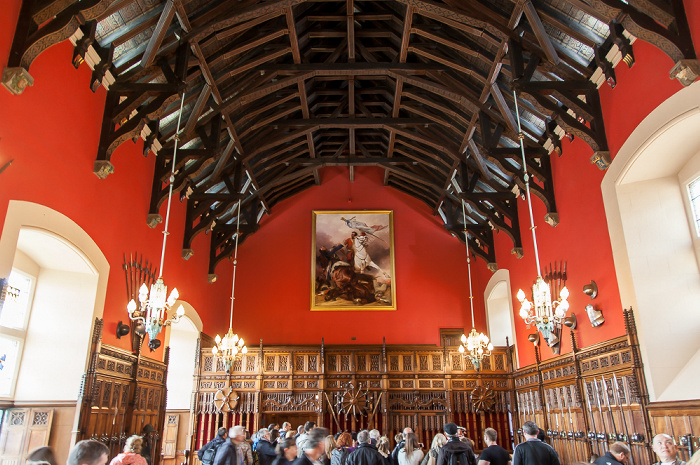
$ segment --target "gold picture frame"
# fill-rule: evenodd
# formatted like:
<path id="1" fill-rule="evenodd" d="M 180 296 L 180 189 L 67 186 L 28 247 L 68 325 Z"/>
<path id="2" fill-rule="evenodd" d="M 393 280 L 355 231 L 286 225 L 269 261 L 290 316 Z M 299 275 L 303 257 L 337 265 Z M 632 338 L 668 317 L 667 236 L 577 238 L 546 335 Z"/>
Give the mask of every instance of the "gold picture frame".
<path id="1" fill-rule="evenodd" d="M 312 211 L 312 234 L 311 311 L 377 311 L 396 310 L 395 264 L 394 247 L 393 211 L 388 210 L 363 211 Z"/>

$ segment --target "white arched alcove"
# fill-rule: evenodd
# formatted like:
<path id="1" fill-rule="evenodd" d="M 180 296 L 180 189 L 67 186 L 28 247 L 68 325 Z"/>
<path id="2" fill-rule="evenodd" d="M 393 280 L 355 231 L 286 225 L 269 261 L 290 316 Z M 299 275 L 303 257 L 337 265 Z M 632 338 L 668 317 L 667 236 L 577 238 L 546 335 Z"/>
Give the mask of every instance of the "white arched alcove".
<path id="1" fill-rule="evenodd" d="M 195 367 L 195 360 L 198 356 L 197 349 L 197 342 L 203 327 L 202 321 L 195 309 L 188 303 L 184 301 L 177 301 L 174 307 L 177 308 L 182 303 L 186 315 L 177 323 L 171 325 L 166 337 L 165 343 L 170 349 L 167 383 L 167 393 L 166 406 L 167 410 L 189 410 L 193 388 L 193 379 Z"/>
<path id="2" fill-rule="evenodd" d="M 622 305 L 633 308 L 638 330 L 647 383 L 652 401 L 665 401 L 695 399 L 698 395 L 693 378 L 700 368 L 700 313 L 696 309 L 700 296 L 700 276 L 696 251 L 697 239 L 695 229 L 688 218 L 687 182 L 700 174 L 700 85 L 695 83 L 672 96 L 650 113 L 631 134 L 614 159 L 602 182 L 602 191 Z"/>
<path id="3" fill-rule="evenodd" d="M 44 206 L 28 202 L 10 201 L 0 241 L 0 276 L 9 276 L 13 268 L 33 276 L 36 280 L 28 323 L 24 337 L 22 354 L 17 377 L 16 387 L 11 398 L 16 402 L 77 401 L 81 379 L 87 367 L 90 343 L 95 317 L 102 316 L 109 269 L 109 264 L 95 243 L 85 231 L 64 215 Z M 61 381 L 46 383 L 47 378 Z"/>
<path id="4" fill-rule="evenodd" d="M 501 346 L 505 345 L 507 336 L 509 344 L 515 344 L 515 328 L 513 318 L 513 314 L 509 271 L 506 269 L 501 269 L 496 271 L 489 281 L 484 291 L 484 300 L 486 308 L 487 324 L 488 335 L 492 343 L 496 346 Z M 516 361 L 517 359 L 517 344 L 516 347 Z"/>

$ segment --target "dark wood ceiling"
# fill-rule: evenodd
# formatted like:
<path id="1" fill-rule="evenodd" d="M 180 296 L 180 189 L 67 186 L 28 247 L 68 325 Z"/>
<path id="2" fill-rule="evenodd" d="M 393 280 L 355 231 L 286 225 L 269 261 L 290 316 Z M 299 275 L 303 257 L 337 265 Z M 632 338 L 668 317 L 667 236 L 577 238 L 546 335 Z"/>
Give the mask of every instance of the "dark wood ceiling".
<path id="1" fill-rule="evenodd" d="M 114 170 L 109 158 L 121 142 L 144 139 L 144 154 L 157 154 L 149 218 L 152 227 L 160 221 L 159 206 L 166 200 L 178 124 L 180 129 L 173 189 L 188 202 L 183 257 L 190 256 L 192 239 L 201 232 L 212 232 L 209 273 L 214 274 L 217 263 L 232 253 L 236 217 L 241 214 L 243 239 L 256 230 L 263 214 L 273 212 L 276 203 L 320 182 L 320 167 L 346 165 L 352 178 L 354 166 L 374 165 L 385 169 L 384 184 L 407 193 L 430 206 L 461 241 L 465 228 L 473 238 L 472 250 L 494 267 L 493 229 L 504 231 L 512 240 L 514 253 L 523 254 L 516 200 L 525 187 L 515 102 L 517 96 L 531 190 L 546 205 L 548 223 L 558 223 L 549 153 L 561 155 L 561 138 L 581 137 L 589 146 L 598 165 L 604 169 L 609 158 L 597 87 L 606 82 L 614 87 L 617 63 L 634 64 L 631 44 L 637 37 L 652 42 L 676 60 L 695 58 L 680 0 L 652 0 L 633 5 L 617 0 L 457 0 L 313 1 L 291 0 L 44 0 L 24 3 L 3 84 L 17 92 L 31 80 L 29 65 L 43 49 L 69 37 L 75 45 L 74 66 L 86 61 L 94 69 L 91 87 L 108 89 L 95 173 L 103 178 Z M 462 219 L 462 200 L 467 206 L 466 226 Z"/>

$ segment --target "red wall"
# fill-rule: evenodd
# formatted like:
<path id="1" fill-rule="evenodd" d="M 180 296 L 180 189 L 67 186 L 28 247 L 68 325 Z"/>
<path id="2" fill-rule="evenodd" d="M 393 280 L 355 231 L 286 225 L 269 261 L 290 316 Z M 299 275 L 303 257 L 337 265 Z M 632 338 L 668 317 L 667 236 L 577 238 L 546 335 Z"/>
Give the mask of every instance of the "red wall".
<path id="1" fill-rule="evenodd" d="M 323 336 L 327 343 L 380 343 L 385 335 L 388 343 L 439 343 L 439 328 L 469 326 L 467 265 L 464 245 L 451 237 L 426 205 L 407 195 L 382 185 L 383 171 L 376 168 L 355 169 L 355 183 L 349 183 L 347 168 L 327 168 L 322 171 L 322 185 L 307 190 L 275 206 L 272 215 L 262 220 L 260 230 L 246 241 L 239 255 L 240 287 L 243 292 L 235 298 L 238 311 L 234 316 L 234 322 L 250 341 L 265 334 L 265 341 L 271 343 L 319 343 Z M 336 209 L 386 209 L 394 211 L 397 311 L 365 312 L 309 312 L 310 296 L 311 219 L 313 210 L 332 210 Z M 482 296 L 477 297 L 475 305 L 478 312 L 477 327 L 484 330 Z M 483 289 L 484 282 L 475 282 L 475 289 Z M 225 322 L 219 319 L 217 327 L 224 330 Z"/>
<path id="2" fill-rule="evenodd" d="M 263 217 L 260 230 L 240 246 L 234 329 L 253 345 L 262 337 L 266 343 L 318 344 L 323 336 L 327 343 L 380 343 L 385 336 L 388 343 L 438 343 L 439 328 L 469 326 L 465 247 L 446 232 L 427 205 L 382 184 L 382 172 L 374 168 L 356 169 L 355 183 L 349 183 L 347 169 L 329 168 L 321 171 L 322 184 L 274 206 L 271 215 Z M 0 177 L 0 218 L 4 218 L 9 200 L 16 199 L 41 203 L 71 218 L 94 239 L 111 265 L 105 307 L 105 342 L 125 348 L 127 343 L 114 337 L 117 321 L 125 318 L 126 295 L 122 268 L 123 254 L 137 251 L 153 262 L 159 262 L 162 225 L 154 231 L 146 226 L 154 156 L 141 157 L 141 144 L 126 143 L 113 154 L 114 174 L 101 181 L 92 174 L 105 96 L 103 88 L 93 95 L 88 89 L 89 69 L 85 64 L 77 71 L 71 65 L 72 46 L 66 42 L 43 53 L 29 69 L 36 84 L 17 97 L 0 88 L 0 167 L 13 158 L 14 162 Z M 542 263 L 567 260 L 572 309 L 579 317 L 578 342 L 583 347 L 623 334 L 622 309 L 613 264 L 600 188 L 603 173 L 590 163 L 591 149 L 580 140 L 564 144 L 564 156 L 552 158 L 560 225 L 553 229 L 544 223 L 544 205 L 535 197 L 534 210 Z M 311 211 L 332 209 L 389 209 L 394 211 L 396 262 L 397 312 L 310 312 Z M 637 62 L 630 71 L 622 64 L 617 69 L 618 87 L 600 89 L 611 154 L 615 155 L 632 130 L 653 108 L 681 88 L 678 82 L 667 79 L 672 60 L 655 48 L 638 40 L 634 46 Z M 205 333 L 223 333 L 227 330 L 231 272 L 230 263 L 222 262 L 217 269 L 219 280 L 211 285 L 206 282 L 209 236 L 199 235 L 194 243 L 195 256 L 185 263 L 180 257 L 185 206 L 174 201 L 165 267 L 165 283 L 177 286 L 183 299 L 192 304 L 202 317 Z M 529 289 L 536 274 L 525 202 L 519 204 L 525 257 L 519 261 L 509 254 L 513 244 L 505 234 L 496 235 L 498 265 L 510 271 L 521 366 L 534 361 L 534 352 L 527 340 L 528 330 L 517 315 L 519 307 L 515 294 L 519 288 Z M 0 16 L 0 63 L 6 63 L 19 9 L 19 0 L 12 0 Z M 607 323 L 592 329 L 583 309 L 591 300 L 580 291 L 592 279 L 597 282 L 601 293 L 594 302 L 603 310 Z M 475 303 L 478 329 L 484 329 L 483 290 L 491 276 L 482 260 L 475 260 Z M 700 9 L 687 0 L 692 31 L 700 29 Z M 562 353 L 569 351 L 569 337 L 565 328 Z M 542 344 L 544 358 L 551 357 L 551 351 Z"/>

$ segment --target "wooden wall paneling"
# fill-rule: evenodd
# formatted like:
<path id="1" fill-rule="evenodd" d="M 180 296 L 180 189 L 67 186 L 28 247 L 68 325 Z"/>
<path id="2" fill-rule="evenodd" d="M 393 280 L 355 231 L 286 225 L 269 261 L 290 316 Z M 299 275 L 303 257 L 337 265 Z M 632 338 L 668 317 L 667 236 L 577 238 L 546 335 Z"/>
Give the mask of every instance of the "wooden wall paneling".
<path id="1" fill-rule="evenodd" d="M 5 410 L 2 431 L 0 435 L 0 464 L 5 465 L 14 465 L 18 464 L 26 452 L 26 447 L 27 425 L 29 424 L 30 408 L 14 408 Z"/>
<path id="2" fill-rule="evenodd" d="M 166 412 L 166 419 L 163 434 L 162 457 L 164 459 L 174 459 L 176 456 L 176 445 L 178 437 L 179 423 L 180 416 L 176 413 L 170 413 Z"/>
<path id="3" fill-rule="evenodd" d="M 662 433 L 669 434 L 674 438 L 679 450 L 679 459 L 687 461 L 694 452 L 700 449 L 700 401 L 694 400 L 695 401 L 671 402 L 664 402 L 652 403 L 648 405 L 648 410 L 654 435 Z"/>

